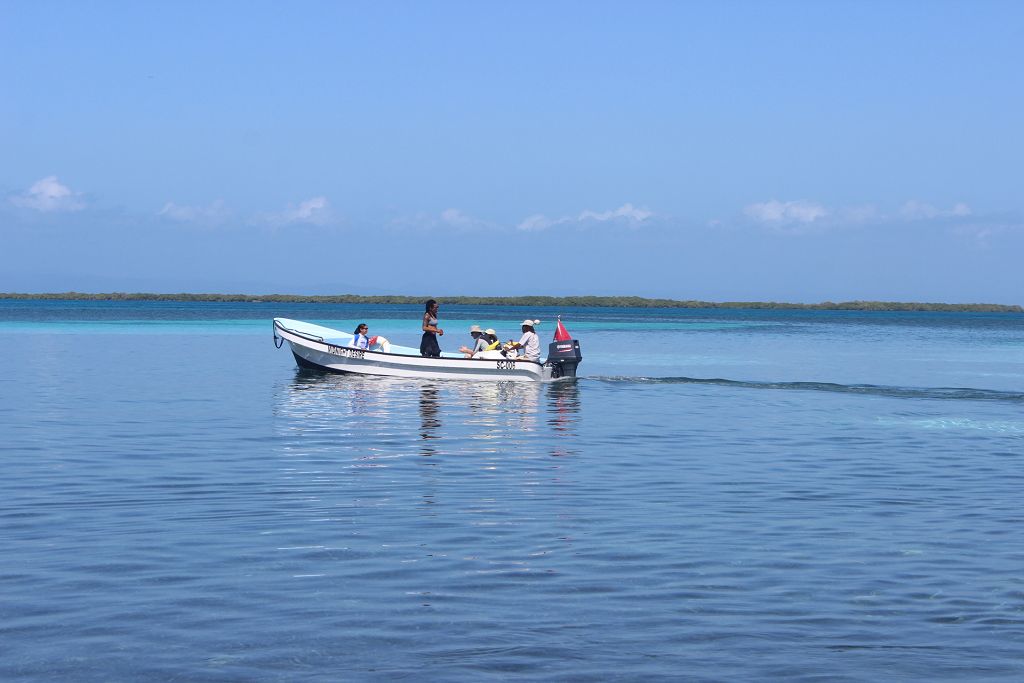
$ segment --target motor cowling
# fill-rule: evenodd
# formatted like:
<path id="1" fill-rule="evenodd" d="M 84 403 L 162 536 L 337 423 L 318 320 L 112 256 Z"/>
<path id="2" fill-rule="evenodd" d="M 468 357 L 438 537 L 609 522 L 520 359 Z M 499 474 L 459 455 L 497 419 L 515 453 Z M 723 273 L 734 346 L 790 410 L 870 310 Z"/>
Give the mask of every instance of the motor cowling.
<path id="1" fill-rule="evenodd" d="M 551 378 L 556 379 L 562 377 L 575 377 L 577 368 L 582 359 L 579 340 L 569 339 L 552 341 L 549 345 L 549 351 L 545 366 L 550 366 L 552 371 Z"/>

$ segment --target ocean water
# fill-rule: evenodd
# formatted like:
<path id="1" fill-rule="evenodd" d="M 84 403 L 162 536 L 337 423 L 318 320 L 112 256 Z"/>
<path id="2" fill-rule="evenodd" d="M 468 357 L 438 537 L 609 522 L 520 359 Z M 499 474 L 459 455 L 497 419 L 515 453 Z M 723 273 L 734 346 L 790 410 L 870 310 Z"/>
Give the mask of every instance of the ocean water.
<path id="1" fill-rule="evenodd" d="M 442 308 L 443 349 L 455 350 L 473 322 L 514 337 L 524 316 L 542 318 L 541 339 L 550 338 L 556 312 L 583 347 L 579 381 L 546 385 L 390 380 L 300 372 L 287 350 L 272 345 L 271 318 L 281 315 L 350 330 L 360 321 L 396 343 L 417 345 L 418 307 L 0 301 L 0 681 L 630 681 L 637 680 L 1020 681 L 1024 675 L 1024 315 L 992 314 L 592 309 Z"/>

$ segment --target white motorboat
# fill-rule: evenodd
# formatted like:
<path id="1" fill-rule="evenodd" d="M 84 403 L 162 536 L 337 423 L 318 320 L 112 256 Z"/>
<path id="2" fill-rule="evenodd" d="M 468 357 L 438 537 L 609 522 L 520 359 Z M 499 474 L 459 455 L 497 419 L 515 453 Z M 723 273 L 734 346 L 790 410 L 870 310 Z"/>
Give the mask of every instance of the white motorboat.
<path id="1" fill-rule="evenodd" d="M 465 358 L 463 354 L 443 353 L 440 358 L 422 357 L 418 349 L 391 344 L 381 337 L 376 337 L 369 350 L 353 348 L 353 334 L 305 322 L 276 317 L 273 322 L 274 341 L 278 349 L 287 341 L 299 367 L 331 372 L 433 379 L 495 380 L 533 382 L 575 378 L 577 366 L 582 359 L 579 341 L 571 339 L 559 320 L 554 341 L 549 344 L 548 358 L 542 362 L 508 358 L 496 352 L 490 352 L 484 357 Z"/>

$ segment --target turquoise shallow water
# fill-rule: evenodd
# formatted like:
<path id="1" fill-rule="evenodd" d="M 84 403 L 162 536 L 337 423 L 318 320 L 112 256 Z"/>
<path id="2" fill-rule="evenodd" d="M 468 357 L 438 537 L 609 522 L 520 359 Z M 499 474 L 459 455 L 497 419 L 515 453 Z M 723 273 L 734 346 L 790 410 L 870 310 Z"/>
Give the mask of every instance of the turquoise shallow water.
<path id="1" fill-rule="evenodd" d="M 350 329 L 361 320 L 399 344 L 416 340 L 416 307 L 0 302 L 0 454 L 6 475 L 0 482 L 1 679 L 14 681 L 439 680 L 1020 680 L 1024 674 L 1024 318 L 1012 315 L 876 314 L 814 312 L 562 310 L 586 357 L 576 384 L 539 386 L 365 379 L 300 373 L 286 350 L 272 347 L 270 320 L 275 314 Z M 444 308 L 445 347 L 455 348 L 470 323 L 492 326 L 508 337 L 526 315 L 551 321 L 554 310 Z"/>

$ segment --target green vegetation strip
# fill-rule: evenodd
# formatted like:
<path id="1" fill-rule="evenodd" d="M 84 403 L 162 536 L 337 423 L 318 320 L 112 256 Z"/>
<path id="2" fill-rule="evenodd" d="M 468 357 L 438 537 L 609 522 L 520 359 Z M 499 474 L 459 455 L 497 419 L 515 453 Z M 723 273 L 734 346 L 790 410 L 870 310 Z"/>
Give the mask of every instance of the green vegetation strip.
<path id="1" fill-rule="evenodd" d="M 479 306 L 567 307 L 615 307 L 701 309 L 791 309 L 814 310 L 992 312 L 1024 313 L 1024 309 L 1019 305 L 857 301 L 808 304 L 773 302 L 711 302 L 692 300 L 656 299 L 628 296 L 579 296 L 561 297 L 539 296 L 489 297 L 453 296 L 448 297 L 435 297 L 447 304 Z M 265 295 L 183 293 L 171 294 L 143 293 L 91 293 L 66 292 L 62 293 L 0 293 L 0 299 L 90 301 L 232 302 L 275 303 L 358 304 L 421 304 L 430 297 L 389 295 L 368 296 L 347 294 L 343 295 L 317 296 L 275 294 Z"/>

